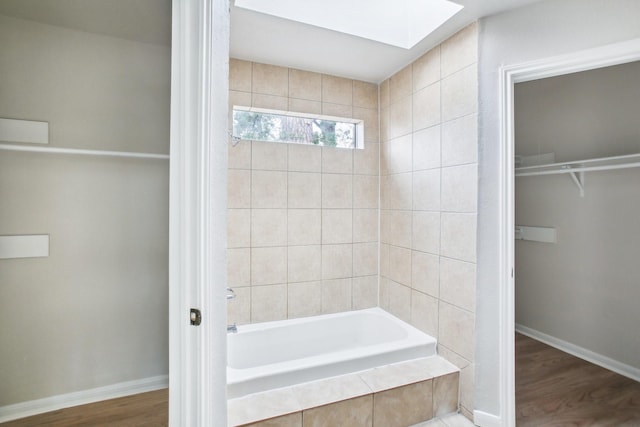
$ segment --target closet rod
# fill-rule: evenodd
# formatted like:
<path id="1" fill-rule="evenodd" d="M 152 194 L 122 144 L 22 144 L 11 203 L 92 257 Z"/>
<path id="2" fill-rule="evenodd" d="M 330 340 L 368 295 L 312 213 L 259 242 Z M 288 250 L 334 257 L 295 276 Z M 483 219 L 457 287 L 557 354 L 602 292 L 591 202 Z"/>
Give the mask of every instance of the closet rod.
<path id="1" fill-rule="evenodd" d="M 146 159 L 157 159 L 168 160 L 171 156 L 164 154 L 144 153 L 132 152 L 110 151 L 67 148 L 50 147 L 30 146 L 26 146 L 11 144 L 0 144 L 0 150 L 14 151 L 31 152 L 55 154 L 80 155 L 85 155 L 109 157 L 137 158 Z"/>
<path id="2" fill-rule="evenodd" d="M 640 162 L 634 162 L 632 163 L 626 163 L 610 165 L 596 166 L 574 166 L 569 164 L 557 169 L 533 171 L 520 171 L 516 168 L 515 176 L 530 176 L 545 175 L 562 174 L 580 172 L 599 171 L 621 169 L 640 167 Z"/>

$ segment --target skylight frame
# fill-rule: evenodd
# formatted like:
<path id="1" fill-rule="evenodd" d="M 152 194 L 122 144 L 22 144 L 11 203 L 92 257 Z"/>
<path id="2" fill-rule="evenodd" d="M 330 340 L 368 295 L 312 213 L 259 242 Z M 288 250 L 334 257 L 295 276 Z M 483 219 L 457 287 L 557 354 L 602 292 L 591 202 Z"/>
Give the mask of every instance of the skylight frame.
<path id="1" fill-rule="evenodd" d="M 461 10 L 462 6 L 447 0 L 364 0 L 358 1 L 330 0 L 235 0 L 235 6 L 241 8 L 359 37 L 405 49 L 410 49 L 434 31 Z"/>

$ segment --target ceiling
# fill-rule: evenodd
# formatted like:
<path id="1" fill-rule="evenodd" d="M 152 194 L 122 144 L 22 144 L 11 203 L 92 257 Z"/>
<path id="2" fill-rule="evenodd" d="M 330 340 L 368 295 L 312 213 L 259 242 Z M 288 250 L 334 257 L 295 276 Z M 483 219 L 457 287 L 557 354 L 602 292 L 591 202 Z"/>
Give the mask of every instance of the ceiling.
<path id="1" fill-rule="evenodd" d="M 231 56 L 235 58 L 319 72 L 373 82 L 380 82 L 405 66 L 459 30 L 481 17 L 509 10 L 539 0 L 453 0 L 464 6 L 463 10 L 412 48 L 408 50 L 364 39 L 231 6 Z M 148 43 L 170 45 L 171 33 L 171 0 L 0 0 L 0 14 L 37 21 L 42 23 Z"/>

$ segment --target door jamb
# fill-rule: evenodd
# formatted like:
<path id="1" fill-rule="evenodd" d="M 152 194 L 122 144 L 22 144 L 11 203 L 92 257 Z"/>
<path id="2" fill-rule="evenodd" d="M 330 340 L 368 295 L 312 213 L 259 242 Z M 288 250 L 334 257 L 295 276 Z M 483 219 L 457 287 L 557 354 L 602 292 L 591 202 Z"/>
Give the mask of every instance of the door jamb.
<path id="1" fill-rule="evenodd" d="M 640 60 L 640 39 L 633 39 L 628 41 L 529 62 L 501 67 L 499 71 L 500 151 L 500 240 L 499 340 L 500 362 L 500 414 L 501 424 L 505 426 L 515 426 L 515 289 L 514 270 L 515 266 L 514 251 L 515 226 L 514 219 L 515 202 L 514 161 L 514 85 L 518 83 L 617 65 Z"/>

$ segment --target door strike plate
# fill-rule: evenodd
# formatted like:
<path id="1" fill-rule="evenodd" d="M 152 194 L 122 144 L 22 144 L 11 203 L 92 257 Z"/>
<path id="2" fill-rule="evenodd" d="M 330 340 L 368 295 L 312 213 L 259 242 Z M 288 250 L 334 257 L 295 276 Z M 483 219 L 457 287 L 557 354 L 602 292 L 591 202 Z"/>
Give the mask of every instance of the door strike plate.
<path id="1" fill-rule="evenodd" d="M 202 317 L 201 313 L 199 309 L 191 308 L 190 311 L 190 324 L 194 326 L 199 326 L 201 323 Z"/>

